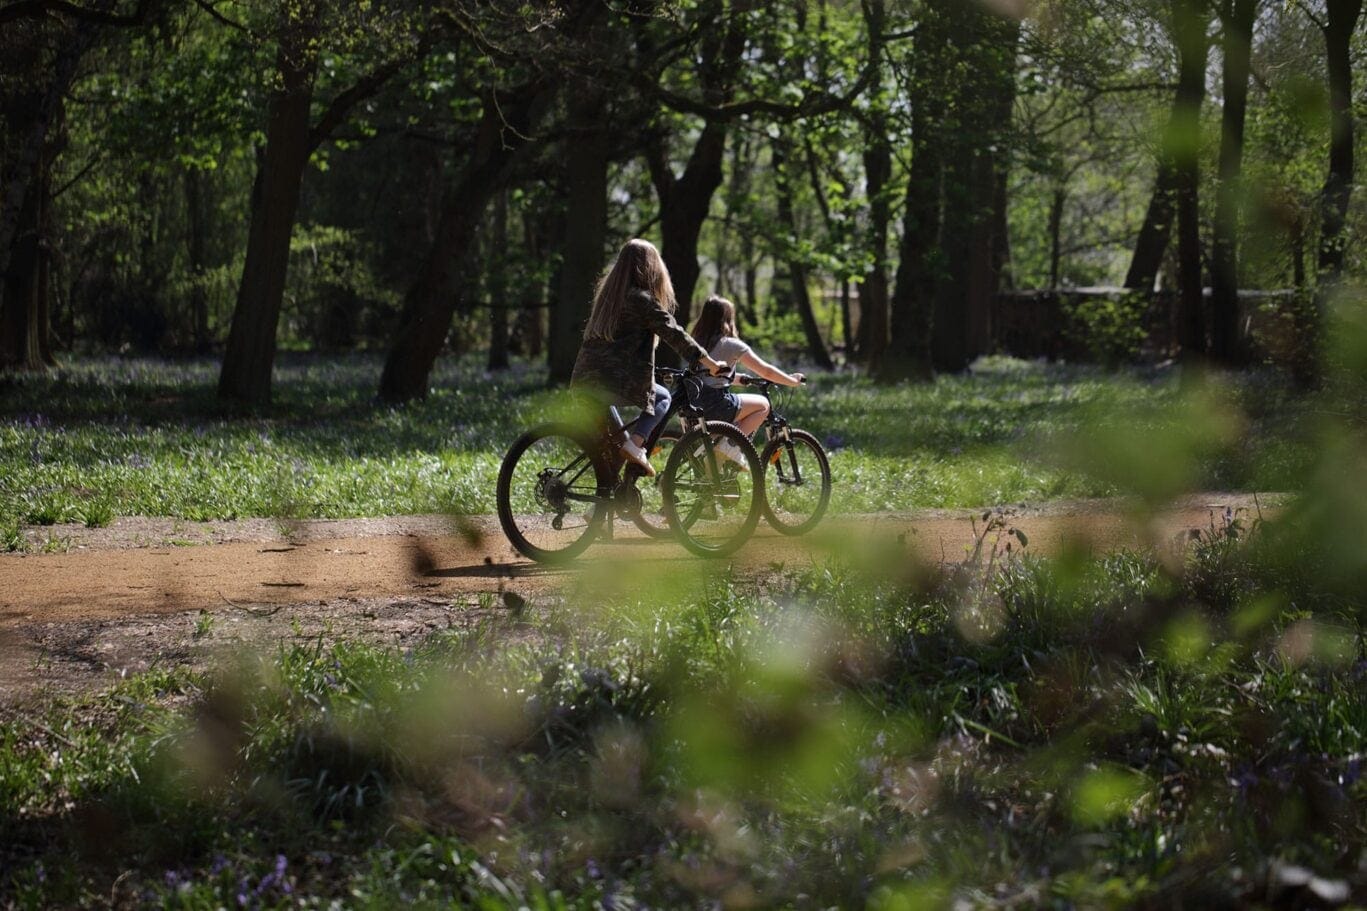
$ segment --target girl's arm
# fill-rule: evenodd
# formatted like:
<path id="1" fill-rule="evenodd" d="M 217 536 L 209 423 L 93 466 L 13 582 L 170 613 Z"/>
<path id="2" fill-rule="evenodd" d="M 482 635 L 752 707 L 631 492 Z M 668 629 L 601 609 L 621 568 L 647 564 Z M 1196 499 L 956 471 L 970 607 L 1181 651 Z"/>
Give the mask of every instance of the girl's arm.
<path id="1" fill-rule="evenodd" d="M 751 370 L 760 377 L 775 383 L 790 386 L 798 386 L 804 379 L 804 375 L 800 373 L 788 373 L 768 363 L 751 350 L 738 359 L 740 364 Z"/>

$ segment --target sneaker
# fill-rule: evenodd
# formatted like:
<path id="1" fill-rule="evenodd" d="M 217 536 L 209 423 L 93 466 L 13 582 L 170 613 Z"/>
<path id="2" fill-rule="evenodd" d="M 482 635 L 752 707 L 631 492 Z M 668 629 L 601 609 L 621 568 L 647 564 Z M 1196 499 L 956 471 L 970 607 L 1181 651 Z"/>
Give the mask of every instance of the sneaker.
<path id="1" fill-rule="evenodd" d="M 648 477 L 656 476 L 656 471 L 651 464 L 647 455 L 642 448 L 629 439 L 620 444 L 620 450 L 623 456 L 637 466 Z"/>
<path id="2" fill-rule="evenodd" d="M 744 454 L 735 444 L 728 440 L 721 440 L 714 445 L 714 452 L 723 458 L 742 469 L 748 469 L 749 466 Z"/>

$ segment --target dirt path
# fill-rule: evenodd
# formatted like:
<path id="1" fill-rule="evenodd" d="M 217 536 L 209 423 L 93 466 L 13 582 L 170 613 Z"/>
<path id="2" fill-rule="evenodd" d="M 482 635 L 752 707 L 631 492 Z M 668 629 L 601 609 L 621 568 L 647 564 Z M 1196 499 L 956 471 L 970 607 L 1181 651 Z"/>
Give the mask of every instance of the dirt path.
<path id="1" fill-rule="evenodd" d="M 82 689 L 114 672 L 139 670 L 157 662 L 194 663 L 218 645 L 319 634 L 403 640 L 438 627 L 466 624 L 498 608 L 505 590 L 517 599 L 547 598 L 610 573 L 617 561 L 648 562 L 659 572 L 706 573 L 718 564 L 697 560 L 672 543 L 649 541 L 632 530 L 594 548 L 572 567 L 548 568 L 529 563 L 512 551 L 492 518 L 478 517 L 455 523 L 440 516 L 284 524 L 259 520 L 199 525 L 168 520 L 122 520 L 109 529 L 58 528 L 45 533 L 67 552 L 0 556 L 0 704 L 44 690 Z M 811 539 L 790 539 L 762 529 L 731 562 L 742 576 L 817 559 L 834 549 L 898 543 L 908 559 L 956 562 L 973 546 L 982 510 L 831 518 Z M 1194 529 L 1206 529 L 1227 510 L 1256 510 L 1251 496 L 1211 494 L 1190 498 L 1145 524 L 1116 501 L 1070 502 L 1014 511 L 1007 520 L 1027 536 L 1031 553 L 1052 553 L 1066 540 L 1083 541 L 1097 551 L 1167 542 Z"/>

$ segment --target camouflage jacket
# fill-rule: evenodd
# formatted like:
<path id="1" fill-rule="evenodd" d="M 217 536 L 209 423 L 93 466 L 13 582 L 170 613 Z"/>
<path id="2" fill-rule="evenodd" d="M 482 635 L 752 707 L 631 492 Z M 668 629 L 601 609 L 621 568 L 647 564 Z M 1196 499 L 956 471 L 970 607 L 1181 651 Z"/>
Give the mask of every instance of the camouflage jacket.
<path id="1" fill-rule="evenodd" d="M 611 339 L 584 339 L 572 373 L 571 387 L 594 393 L 613 403 L 643 408 L 653 414 L 653 400 L 655 337 L 661 338 L 690 363 L 702 359 L 707 354 L 666 310 L 660 307 L 650 293 L 635 288 L 628 294 L 615 336 Z"/>

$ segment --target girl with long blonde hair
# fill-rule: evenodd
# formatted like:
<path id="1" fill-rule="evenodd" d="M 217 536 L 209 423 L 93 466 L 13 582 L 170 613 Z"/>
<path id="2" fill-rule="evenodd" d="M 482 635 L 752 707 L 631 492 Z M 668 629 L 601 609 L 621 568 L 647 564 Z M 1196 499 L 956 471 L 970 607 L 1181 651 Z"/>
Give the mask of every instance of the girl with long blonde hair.
<path id="1" fill-rule="evenodd" d="M 656 474 L 641 446 L 669 410 L 670 400 L 668 389 L 654 382 L 656 340 L 662 339 L 687 362 L 700 362 L 714 377 L 728 369 L 726 364 L 711 357 L 673 318 L 676 302 L 668 272 L 658 250 L 646 240 L 632 239 L 624 245 L 612 266 L 599 282 L 571 380 L 571 386 L 589 391 L 607 404 L 639 407 L 643 413 L 630 436 L 621 443 L 622 454 L 649 476 Z"/>

